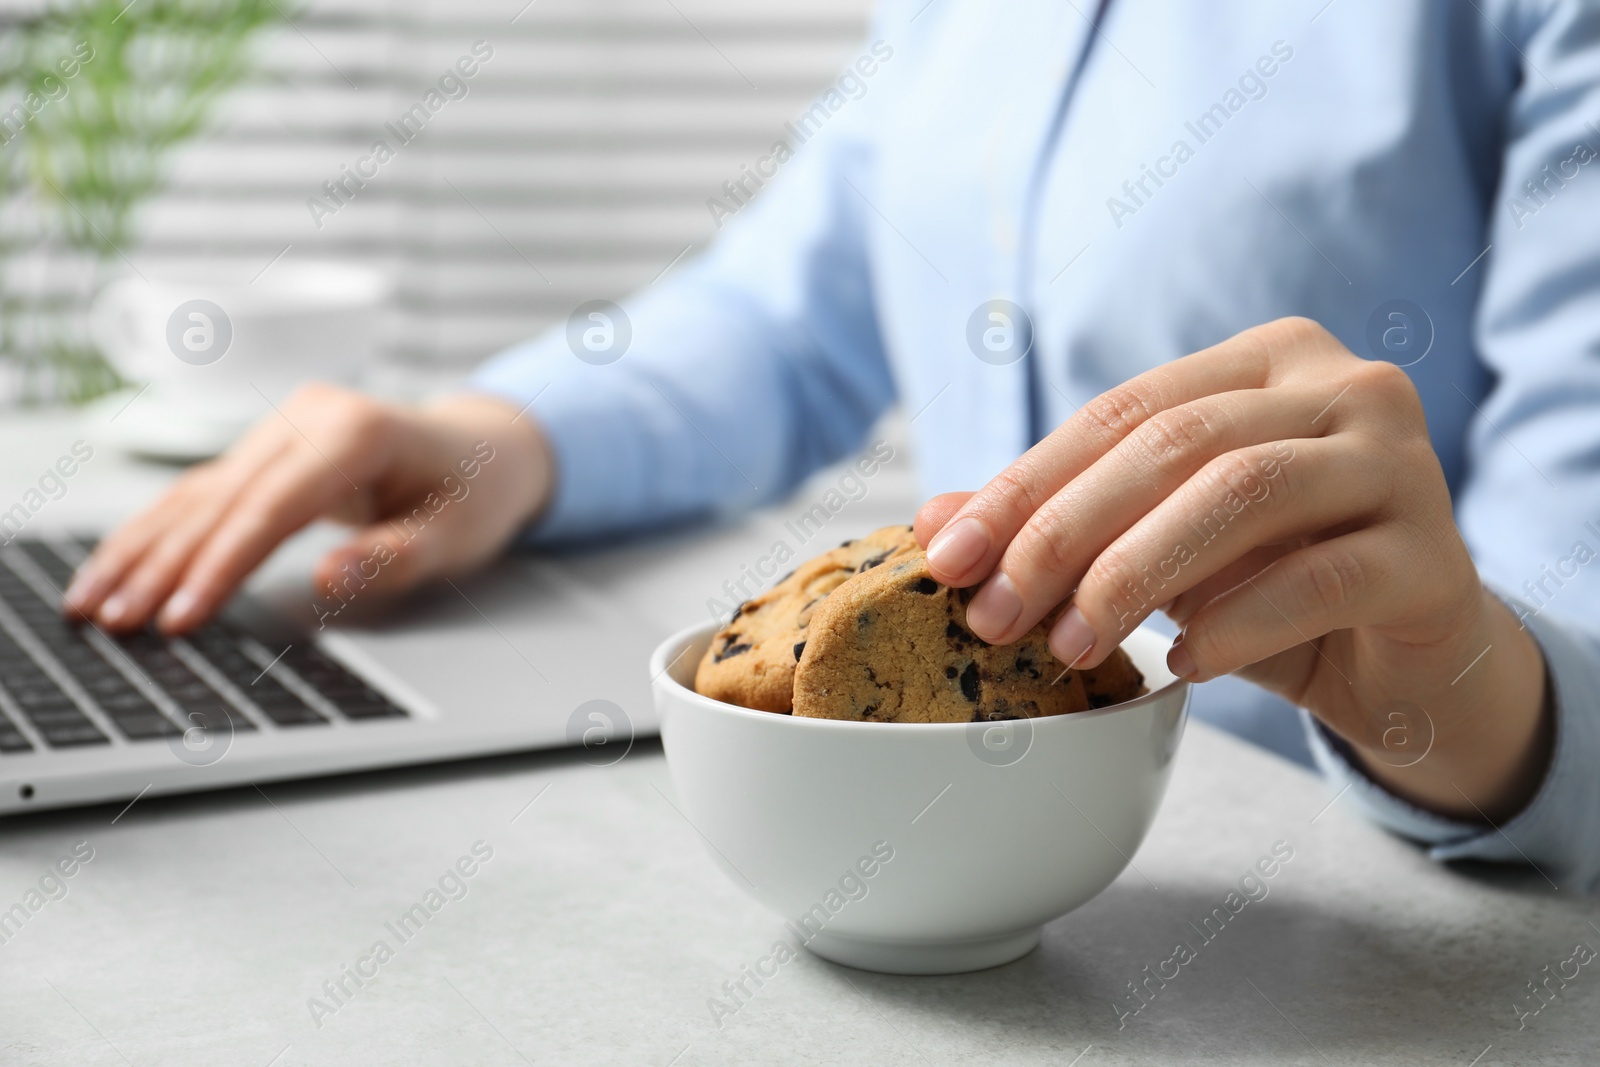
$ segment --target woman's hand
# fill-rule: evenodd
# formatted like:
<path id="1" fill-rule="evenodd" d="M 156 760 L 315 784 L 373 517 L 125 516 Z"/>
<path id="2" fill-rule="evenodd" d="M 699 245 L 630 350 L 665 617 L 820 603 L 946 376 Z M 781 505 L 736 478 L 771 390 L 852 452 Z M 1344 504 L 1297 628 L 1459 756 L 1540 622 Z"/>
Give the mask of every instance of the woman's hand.
<path id="1" fill-rule="evenodd" d="M 346 544 L 328 554 L 317 567 L 316 589 L 329 590 L 350 565 L 378 569 L 375 578 L 363 571 L 363 589 L 396 591 L 436 576 L 459 574 L 487 562 L 540 510 L 551 489 L 552 467 L 548 449 L 532 421 L 502 400 L 467 394 L 421 408 L 387 403 L 329 385 L 305 386 L 219 458 L 188 471 L 155 504 L 107 537 L 80 569 L 66 594 L 66 608 L 114 630 L 134 629 L 153 619 L 166 632 L 188 631 L 217 611 L 250 571 L 287 537 L 316 518 L 334 518 L 360 527 Z M 419 507 L 427 522 L 413 517 Z"/>
<path id="2" fill-rule="evenodd" d="M 1551 746 L 1542 654 L 1511 612 L 1484 590 L 1454 521 L 1446 481 L 1432 449 L 1420 400 L 1407 375 L 1392 364 L 1362 360 L 1308 319 L 1284 319 L 1243 333 L 1217 346 L 1147 372 L 1095 399 L 976 494 L 947 494 L 923 506 L 916 528 L 935 578 L 953 586 L 983 585 L 967 609 L 970 629 L 993 644 L 1014 641 L 1064 600 L 1072 603 L 1050 630 L 1051 649 L 1065 664 L 1094 667 L 1155 609 L 1163 610 L 1184 629 L 1167 656 L 1173 672 L 1196 682 L 1235 672 L 1306 708 L 1356 749 L 1372 776 L 1423 807 L 1470 820 L 1496 820 L 1521 809 L 1544 776 Z"/>

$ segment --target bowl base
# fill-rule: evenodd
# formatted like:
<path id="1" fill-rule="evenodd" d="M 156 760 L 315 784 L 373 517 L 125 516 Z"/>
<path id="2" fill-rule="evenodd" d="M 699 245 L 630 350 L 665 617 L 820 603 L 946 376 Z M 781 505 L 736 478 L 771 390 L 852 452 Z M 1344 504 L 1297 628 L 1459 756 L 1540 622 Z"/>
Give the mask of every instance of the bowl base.
<path id="1" fill-rule="evenodd" d="M 853 938 L 819 932 L 804 944 L 808 951 L 830 961 L 859 969 L 890 974 L 921 975 L 952 974 L 987 969 L 1011 962 L 1033 950 L 1040 940 L 1041 929 L 1036 927 L 1024 932 L 986 939 L 944 942 L 892 942 Z"/>

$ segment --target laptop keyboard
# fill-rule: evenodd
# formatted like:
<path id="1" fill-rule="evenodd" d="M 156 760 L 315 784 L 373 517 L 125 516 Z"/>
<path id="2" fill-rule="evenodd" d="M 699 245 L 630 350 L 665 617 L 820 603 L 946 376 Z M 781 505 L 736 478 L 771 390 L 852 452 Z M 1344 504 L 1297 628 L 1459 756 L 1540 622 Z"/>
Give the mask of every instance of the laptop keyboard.
<path id="1" fill-rule="evenodd" d="M 70 623 L 59 613 L 59 592 L 70 581 L 74 565 L 47 542 L 19 539 L 0 551 L 0 756 L 36 751 L 36 743 L 52 749 L 113 744 L 112 738 L 134 743 L 180 737 L 190 728 L 238 733 L 407 717 L 406 712 L 308 641 L 271 651 L 237 625 L 219 619 L 181 638 L 165 638 L 150 630 L 115 637 L 93 626 Z"/>

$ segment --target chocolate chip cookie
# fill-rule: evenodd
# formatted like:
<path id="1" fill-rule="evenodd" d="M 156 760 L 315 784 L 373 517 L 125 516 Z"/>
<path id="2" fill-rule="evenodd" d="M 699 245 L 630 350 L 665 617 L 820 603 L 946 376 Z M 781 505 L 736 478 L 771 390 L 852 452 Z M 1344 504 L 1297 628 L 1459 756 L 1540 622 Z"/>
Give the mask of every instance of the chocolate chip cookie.
<path id="1" fill-rule="evenodd" d="M 995 646 L 983 642 L 965 626 L 966 607 L 975 590 L 945 587 L 931 577 L 923 552 L 917 548 L 844 582 L 815 608 L 794 675 L 793 713 L 797 716 L 880 722 L 969 722 L 1063 714 L 1120 702 L 1144 692 L 1143 678 L 1120 648 L 1092 672 L 1067 670 L 1048 650 L 1047 635 L 1057 611 L 1011 645 Z"/>
<path id="2" fill-rule="evenodd" d="M 793 707 L 795 669 L 808 640 L 810 622 L 817 607 L 848 580 L 919 549 L 908 526 L 892 526 L 846 543 L 806 562 L 767 591 L 739 606 L 729 623 L 716 634 L 698 666 L 694 689 L 703 695 L 751 709 L 788 713 Z"/>

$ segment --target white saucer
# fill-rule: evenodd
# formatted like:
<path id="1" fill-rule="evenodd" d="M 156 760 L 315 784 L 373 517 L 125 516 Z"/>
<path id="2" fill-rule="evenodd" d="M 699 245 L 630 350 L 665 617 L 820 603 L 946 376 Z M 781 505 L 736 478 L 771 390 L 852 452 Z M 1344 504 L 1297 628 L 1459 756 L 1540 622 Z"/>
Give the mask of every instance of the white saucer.
<path id="1" fill-rule="evenodd" d="M 252 424 L 253 418 L 239 413 L 205 413 L 173 402 L 153 387 L 130 387 L 97 400 L 89 407 L 92 412 L 104 414 L 106 420 L 103 438 L 114 447 L 132 455 L 172 462 L 197 462 L 218 456 Z"/>

